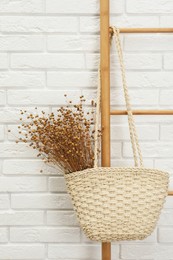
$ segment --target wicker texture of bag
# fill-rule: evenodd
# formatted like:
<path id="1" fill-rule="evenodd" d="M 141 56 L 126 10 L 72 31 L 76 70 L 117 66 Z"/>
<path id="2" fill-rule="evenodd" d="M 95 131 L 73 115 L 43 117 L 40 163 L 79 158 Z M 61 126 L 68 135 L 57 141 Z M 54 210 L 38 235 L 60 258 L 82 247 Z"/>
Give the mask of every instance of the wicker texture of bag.
<path id="1" fill-rule="evenodd" d="M 97 167 L 97 136 L 95 140 L 95 167 L 91 169 L 87 169 L 83 171 L 71 173 L 66 175 L 66 184 L 72 200 L 80 224 L 86 236 L 92 240 L 106 242 L 124 240 L 142 240 L 151 234 L 155 227 L 168 192 L 168 184 L 169 180 L 168 173 L 159 170 L 146 168 L 143 167 L 143 161 L 139 145 L 127 88 L 122 52 L 119 35 L 119 30 L 113 27 L 122 75 L 123 86 L 127 110 L 130 135 L 135 164 L 135 167 Z M 100 84 L 98 84 L 97 116 L 96 123 L 96 129 L 95 133 L 97 134 L 100 102 Z"/>

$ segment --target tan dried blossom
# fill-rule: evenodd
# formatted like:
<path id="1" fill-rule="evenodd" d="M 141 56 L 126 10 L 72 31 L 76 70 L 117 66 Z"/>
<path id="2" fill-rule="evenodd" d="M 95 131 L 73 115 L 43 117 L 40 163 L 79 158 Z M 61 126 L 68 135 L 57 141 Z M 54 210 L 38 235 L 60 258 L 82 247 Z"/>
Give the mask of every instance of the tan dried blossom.
<path id="1" fill-rule="evenodd" d="M 93 100 L 91 103 L 92 107 L 92 111 L 85 114 L 83 105 L 85 101 L 84 96 L 80 96 L 80 100 L 78 104 L 73 105 L 71 99 L 67 105 L 58 109 L 56 115 L 52 112 L 47 117 L 44 111 L 41 112 L 41 115 L 32 113 L 29 113 L 25 110 L 21 110 L 21 116 L 25 116 L 29 121 L 29 123 L 23 123 L 18 127 L 18 131 L 21 137 L 15 142 L 17 143 L 21 141 L 25 143 L 29 143 L 29 146 L 38 151 L 37 157 L 42 158 L 45 162 L 52 163 L 60 168 L 63 172 L 67 174 L 72 172 L 79 171 L 89 168 L 92 168 L 94 164 L 94 133 L 95 115 L 94 109 L 96 104 Z M 98 137 L 102 136 L 100 129 L 98 132 Z M 24 119 L 20 118 L 21 122 Z M 66 93 L 64 96 L 67 97 Z M 35 109 L 37 110 L 37 106 Z M 98 153 L 100 152 L 98 149 Z"/>

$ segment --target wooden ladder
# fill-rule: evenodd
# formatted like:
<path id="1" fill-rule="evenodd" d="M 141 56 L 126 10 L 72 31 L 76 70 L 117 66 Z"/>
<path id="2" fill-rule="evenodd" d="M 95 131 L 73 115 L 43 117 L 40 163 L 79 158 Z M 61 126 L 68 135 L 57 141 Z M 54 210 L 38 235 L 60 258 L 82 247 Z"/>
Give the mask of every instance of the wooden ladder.
<path id="1" fill-rule="evenodd" d="M 111 32 L 110 21 L 110 15 L 109 0 L 100 0 L 100 42 L 101 76 L 101 122 L 103 131 L 102 140 L 102 157 L 101 159 L 103 167 L 110 167 L 110 156 L 111 158 L 110 149 L 110 115 L 125 115 L 127 114 L 125 110 L 118 110 L 110 111 L 110 36 Z M 173 33 L 173 28 L 120 28 L 120 33 Z M 173 110 L 134 110 L 133 113 L 135 115 L 173 115 Z M 111 243 L 102 243 L 102 260 L 111 260 Z M 169 196 L 173 196 L 173 191 L 169 191 Z"/>

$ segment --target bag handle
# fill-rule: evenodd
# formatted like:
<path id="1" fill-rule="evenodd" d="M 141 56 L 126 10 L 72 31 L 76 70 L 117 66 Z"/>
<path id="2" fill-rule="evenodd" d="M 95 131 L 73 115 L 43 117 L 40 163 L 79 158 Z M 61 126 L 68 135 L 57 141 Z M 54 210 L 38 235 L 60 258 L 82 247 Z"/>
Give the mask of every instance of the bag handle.
<path id="1" fill-rule="evenodd" d="M 128 118 L 129 129 L 131 142 L 132 146 L 133 154 L 135 165 L 135 167 L 143 167 L 143 160 L 141 151 L 138 140 L 138 136 L 136 130 L 134 119 L 131 106 L 130 99 L 128 91 L 124 62 L 119 33 L 119 29 L 115 27 L 112 27 L 113 35 L 115 38 L 116 49 L 117 49 L 120 66 L 123 87 L 126 106 Z M 100 69 L 100 65 L 99 64 L 98 74 L 98 78 L 97 97 L 96 116 L 95 133 L 95 139 L 94 160 L 94 167 L 98 167 L 98 150 L 97 152 L 98 144 L 98 136 L 97 138 L 98 133 L 99 119 L 100 109 L 101 91 L 101 87 L 100 83 L 101 79 Z"/>

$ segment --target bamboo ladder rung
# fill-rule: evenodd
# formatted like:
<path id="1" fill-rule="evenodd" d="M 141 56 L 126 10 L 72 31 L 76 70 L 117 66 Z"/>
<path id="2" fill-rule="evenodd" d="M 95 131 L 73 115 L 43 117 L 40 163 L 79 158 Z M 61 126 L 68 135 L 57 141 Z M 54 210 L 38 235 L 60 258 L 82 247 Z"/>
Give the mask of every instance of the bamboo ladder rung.
<path id="1" fill-rule="evenodd" d="M 173 28 L 119 28 L 119 31 L 122 33 L 173 33 Z M 109 30 L 111 34 L 113 33 L 112 28 L 111 26 L 109 29 Z"/>
<path id="2" fill-rule="evenodd" d="M 133 110 L 133 115 L 173 115 L 173 110 Z M 127 111 L 125 110 L 112 110 L 111 112 L 110 110 L 110 115 L 127 115 Z"/>

